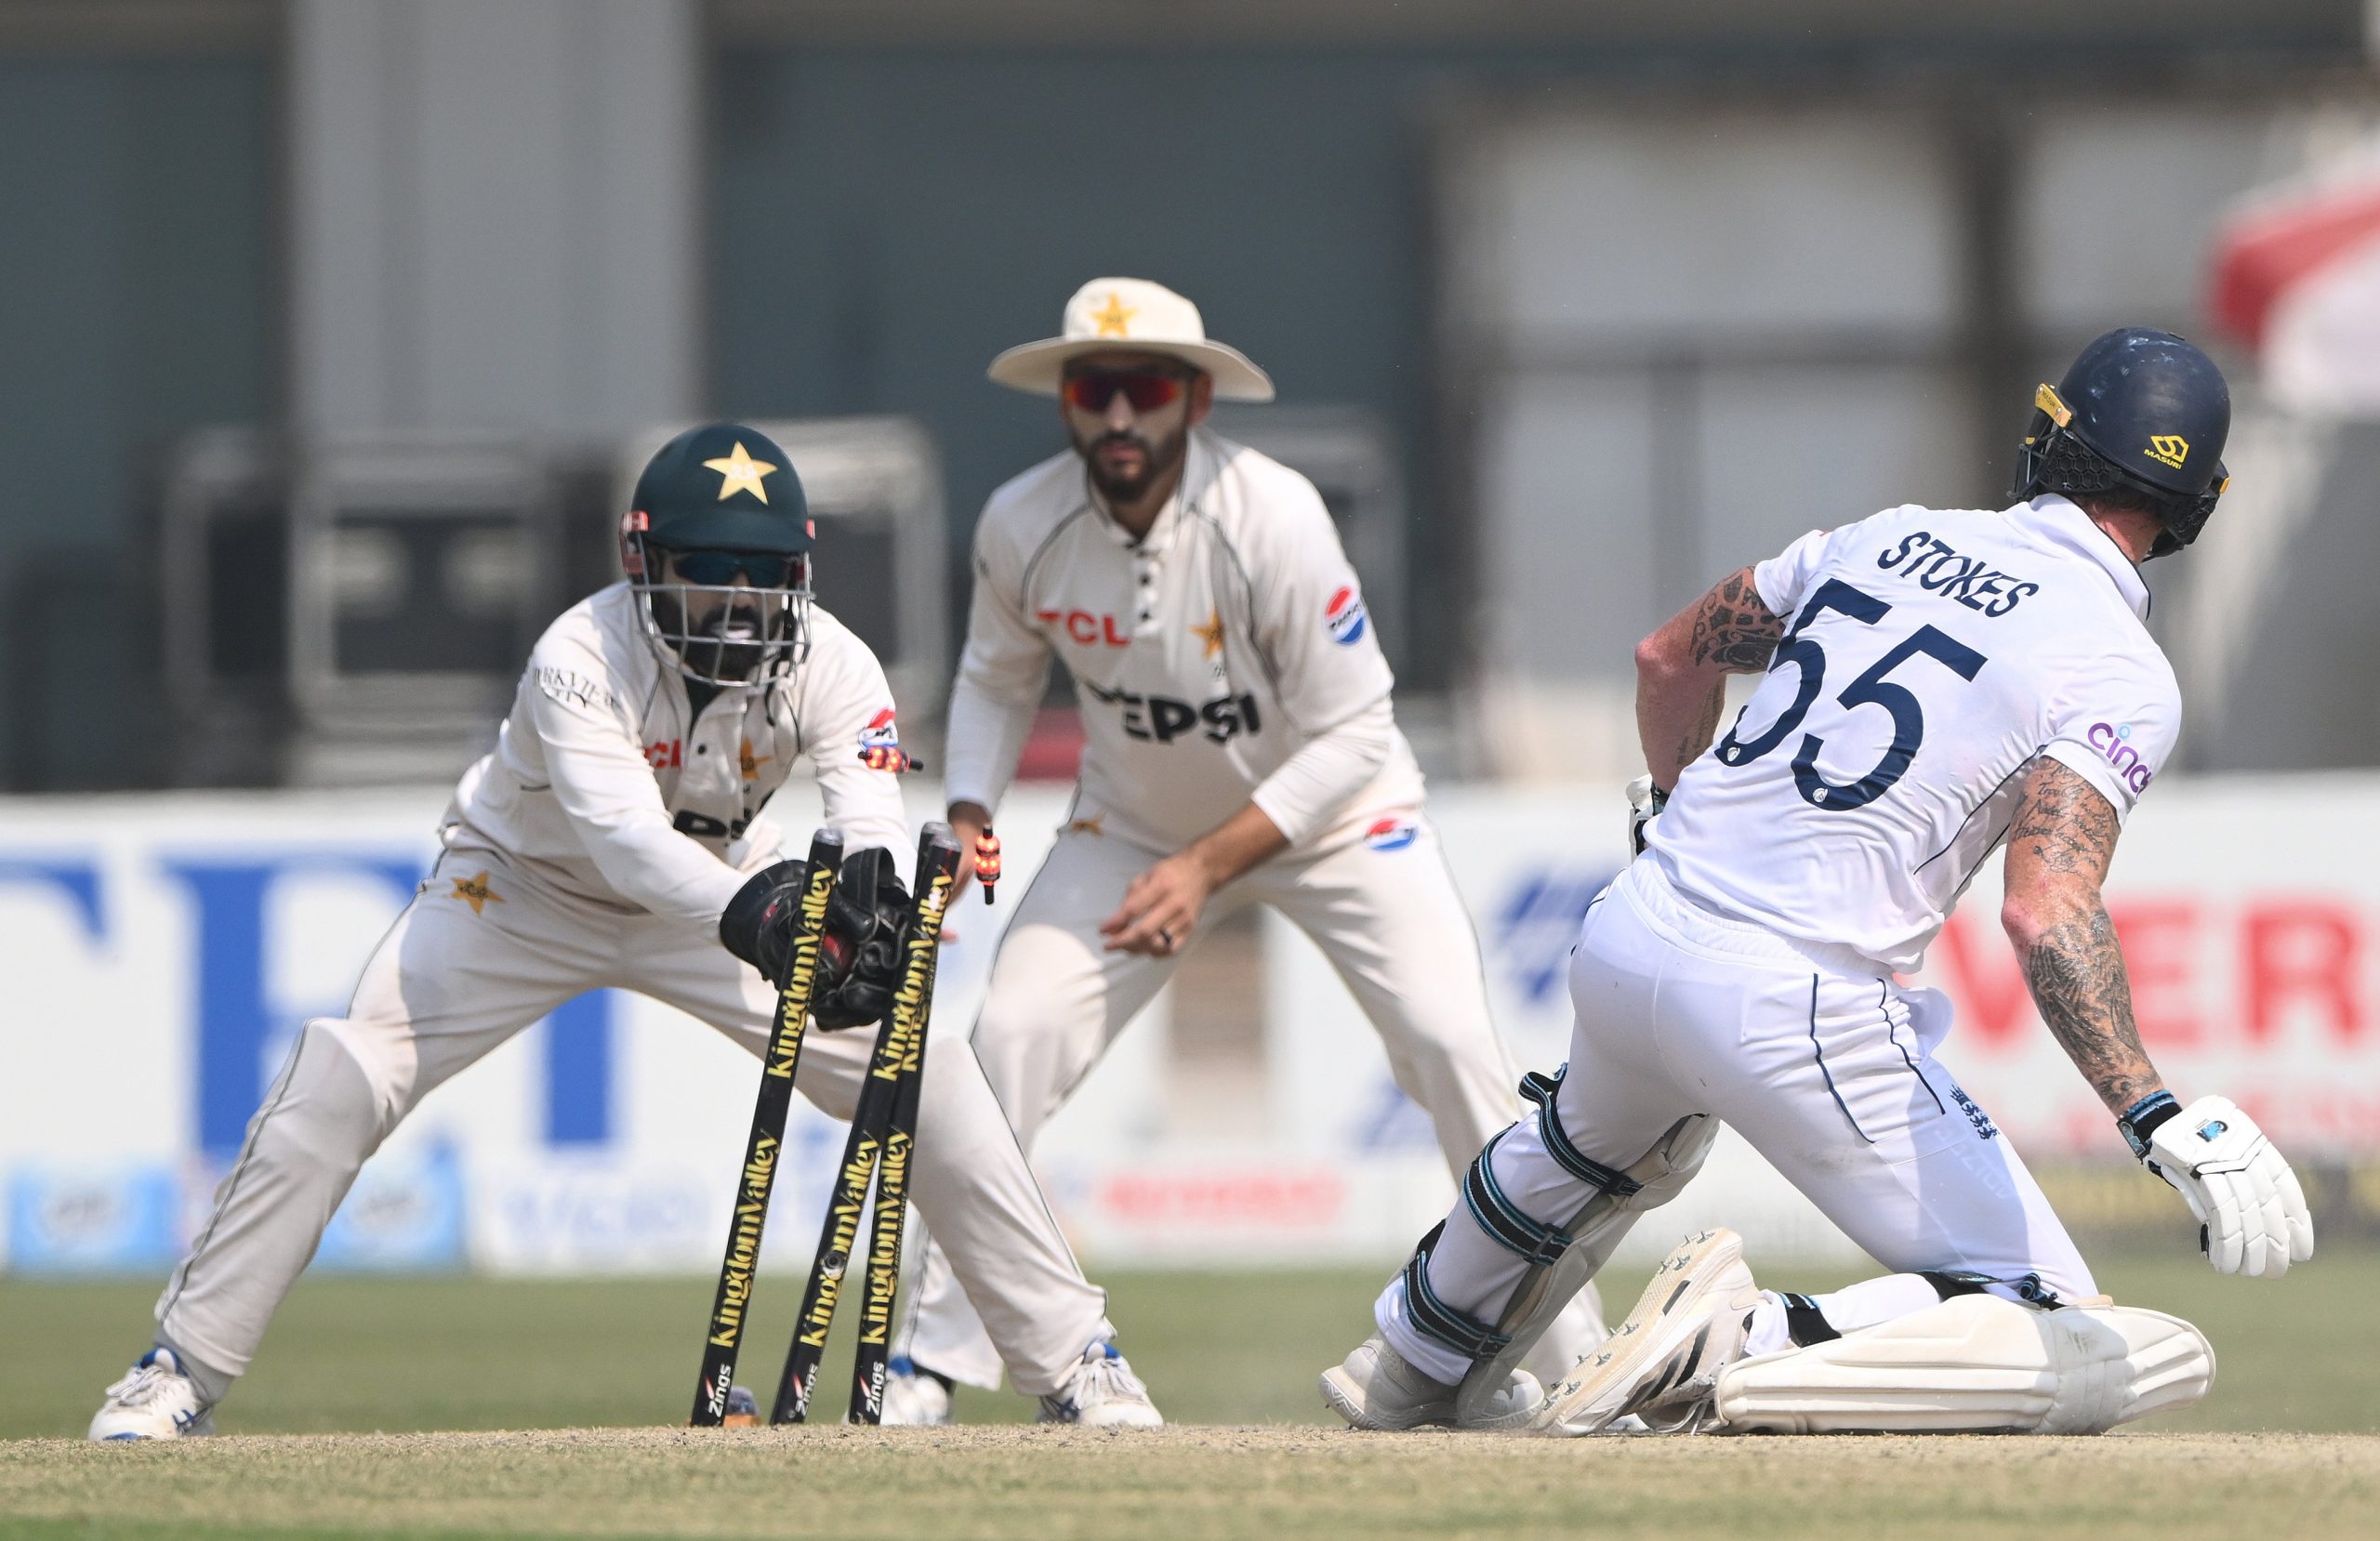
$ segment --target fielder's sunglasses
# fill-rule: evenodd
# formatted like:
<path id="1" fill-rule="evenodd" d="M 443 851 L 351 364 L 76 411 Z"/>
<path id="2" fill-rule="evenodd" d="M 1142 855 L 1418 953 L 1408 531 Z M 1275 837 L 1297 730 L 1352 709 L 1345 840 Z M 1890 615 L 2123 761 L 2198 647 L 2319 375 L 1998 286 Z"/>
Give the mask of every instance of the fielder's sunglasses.
<path id="1" fill-rule="evenodd" d="M 1117 393 L 1123 393 L 1135 413 L 1147 413 L 1166 406 L 1182 398 L 1185 384 L 1179 376 L 1153 370 L 1107 371 L 1087 370 L 1066 376 L 1063 389 L 1064 400 L 1073 409 L 1094 415 L 1104 414 Z"/>

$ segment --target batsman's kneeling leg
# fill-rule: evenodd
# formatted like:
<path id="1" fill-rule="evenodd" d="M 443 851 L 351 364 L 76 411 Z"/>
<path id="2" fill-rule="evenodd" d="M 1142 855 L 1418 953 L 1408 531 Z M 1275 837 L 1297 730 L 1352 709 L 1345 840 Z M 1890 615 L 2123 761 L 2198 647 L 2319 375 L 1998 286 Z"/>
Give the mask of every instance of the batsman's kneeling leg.
<path id="1" fill-rule="evenodd" d="M 1555 1100 L 1560 1079 L 1533 1073 L 1523 1081 L 1522 1092 L 1538 1106 L 1537 1135 L 1546 1155 L 1589 1192 L 1586 1200 L 1559 1230 L 1534 1222 L 1503 1201 L 1492 1166 L 1498 1142 L 1492 1141 L 1466 1175 L 1463 1191 L 1466 1206 L 1485 1232 L 1531 1265 L 1497 1318 L 1494 1344 L 1485 1344 L 1456 1395 L 1458 1421 L 1469 1423 L 1502 1390 L 1516 1367 L 1580 1288 L 1598 1272 L 1639 1216 L 1670 1201 L 1693 1178 L 1716 1138 L 1717 1122 L 1700 1114 L 1679 1120 L 1646 1154 L 1621 1172 L 1593 1160 L 1578 1150 L 1564 1130 Z"/>
<path id="2" fill-rule="evenodd" d="M 1719 1374 L 1706 1432 L 1989 1432 L 2094 1435 L 2156 1412 L 2189 1405 L 2204 1396 L 2215 1372 L 2213 1347 L 2195 1325 L 2161 1312 L 2116 1306 L 2067 1306 L 2045 1310 L 1982 1293 L 1961 1295 L 1905 1316 L 1825 1342 L 1739 1361 Z"/>

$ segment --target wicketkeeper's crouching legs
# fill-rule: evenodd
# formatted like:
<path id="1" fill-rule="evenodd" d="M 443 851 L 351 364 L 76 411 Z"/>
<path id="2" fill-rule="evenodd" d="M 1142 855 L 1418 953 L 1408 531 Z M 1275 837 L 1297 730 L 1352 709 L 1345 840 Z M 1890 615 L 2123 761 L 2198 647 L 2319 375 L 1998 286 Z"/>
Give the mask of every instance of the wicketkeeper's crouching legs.
<path id="1" fill-rule="evenodd" d="M 157 1341 L 172 1350 L 208 1404 L 219 1401 L 247 1367 L 279 1303 L 312 1257 L 323 1233 L 363 1165 L 386 1134 L 366 1073 L 324 1021 L 309 1022 L 248 1130 L 242 1152 L 216 1195 L 216 1208 L 159 1299 Z"/>
<path id="2" fill-rule="evenodd" d="M 309 1021 L 246 1132 L 242 1149 L 216 1194 L 215 1208 L 157 1302 L 158 1342 L 172 1350 L 208 1404 L 247 1370 L 279 1304 L 313 1256 L 324 1231 L 364 1163 L 428 1092 L 549 1011 L 604 978 L 614 939 L 613 916 L 547 893 L 488 852 L 448 851 L 367 962 L 345 1017 Z"/>
<path id="3" fill-rule="evenodd" d="M 450 851 L 367 964 L 346 1018 L 311 1021 L 254 1120 L 208 1219 L 158 1302 L 158 1337 L 210 1405 L 248 1368 L 277 1308 L 308 1263 L 362 1165 L 428 1092 L 568 998 L 606 984 L 647 993 L 702 1018 L 758 1055 L 764 1044 L 775 993 L 696 927 L 582 905 L 487 852 Z M 1036 1395 L 1059 1390 L 1089 1343 L 1113 1337 L 1103 1293 L 1086 1282 L 1054 1222 L 974 1058 L 961 1042 L 945 1042 L 926 1058 L 913 1192 L 919 1212 L 932 1221 L 1018 1389 Z M 874 1034 L 812 1032 L 798 1078 L 803 1094 L 836 1117 L 851 1114 Z"/>

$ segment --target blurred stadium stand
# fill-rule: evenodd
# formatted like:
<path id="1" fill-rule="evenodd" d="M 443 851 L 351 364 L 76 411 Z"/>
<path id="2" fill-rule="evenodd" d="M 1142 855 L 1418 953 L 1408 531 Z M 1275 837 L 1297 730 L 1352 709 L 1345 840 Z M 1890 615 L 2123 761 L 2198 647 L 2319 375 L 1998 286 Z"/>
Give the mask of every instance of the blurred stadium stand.
<path id="1" fill-rule="evenodd" d="M 639 469 L 675 425 L 652 428 L 602 454 L 514 441 L 421 434 L 283 438 L 234 428 L 203 430 L 180 441 L 168 466 L 158 529 L 167 732 L 163 780 L 175 786 L 402 784 L 442 782 L 491 744 L 529 647 L 560 608 L 616 578 L 617 521 Z M 820 600 L 860 633 L 885 663 L 899 699 L 929 717 L 946 684 L 947 623 L 941 562 L 945 517 L 932 444 L 915 424 L 897 418 L 757 424 L 797 456 L 821 536 Z"/>
<path id="2" fill-rule="evenodd" d="M 1525 1061 L 1552 1063 L 1569 1027 L 1561 974 L 1580 910 L 1620 862 L 1617 830 L 1576 814 L 1631 758 L 1629 643 L 1708 580 L 1801 533 L 1905 499 L 1996 505 L 2032 385 L 2109 324 L 2168 324 L 2215 344 L 2241 389 L 2232 499 L 2191 559 L 2149 571 L 2189 708 L 2188 770 L 2380 766 L 2380 636 L 2361 590 L 2379 553 L 2380 410 L 2319 413 L 2260 389 L 2254 328 L 2212 326 L 2213 264 L 2242 201 L 2376 144 L 2373 7 L 2357 0 L 43 0 L 0 4 L 0 792 L 331 785 L 260 797 L 64 799 L 0 797 L 22 1024 L 0 1143 L 10 1215 L 89 1214 L 146 1192 L 155 1213 L 73 1267 L 163 1267 L 200 1152 L 235 1140 L 285 1032 L 351 987 L 352 962 L 411 890 L 444 786 L 493 732 L 532 637 L 556 609 L 616 576 L 615 523 L 636 466 L 671 425 L 720 414 L 758 420 L 792 450 L 822 520 L 821 597 L 886 656 L 913 741 L 930 756 L 965 610 L 968 532 L 990 490 L 1063 445 L 1051 407 L 984 380 L 999 349 L 1045 335 L 1082 279 L 1134 271 L 1177 285 L 1279 379 L 1283 401 L 1217 421 L 1313 476 L 1340 522 L 1402 684 L 1398 713 L 1433 774 L 1546 784 L 1446 788 L 1433 805 L 1480 929 L 1500 1023 Z M 1438 1157 L 1326 962 L 1273 917 L 1226 922 L 1115 1053 L 1049 1157 L 1053 1198 L 1159 1262 L 1401 1250 L 1437 1204 Z M 2359 853 L 2380 807 L 2366 778 L 2296 778 L 2281 823 L 2265 781 L 2181 780 L 2128 835 L 2120 905 L 2145 1032 L 2185 1074 L 2264 1099 L 2315 1159 L 2324 1217 L 2380 1215 L 2371 942 L 2380 912 Z M 690 1143 L 735 1058 L 649 1003 L 594 994 L 449 1093 L 356 1208 L 427 1217 L 413 1265 L 606 1269 L 716 1258 L 711 1157 Z M 2083 1224 L 2170 1238 L 2171 1198 L 2135 1171 L 2108 1175 L 2105 1119 L 2030 1020 L 1981 891 L 1939 955 L 1977 1089 L 2003 1108 Z M 99 1166 L 126 1055 L 170 1066 L 132 1168 Z M 1020 880 L 1064 812 L 1045 784 L 1002 813 Z M 1081 740 L 1056 679 L 1027 766 L 1063 781 Z M 1724 1184 L 1715 1198 L 1798 1236 L 1810 1212 Z M 953 952 L 956 1021 L 988 964 L 980 929 Z M 0 1226 L 0 1267 L 41 1266 Z M 805 1160 L 840 1149 L 813 1120 Z M 1328 1189 L 1335 1230 L 1299 1206 Z"/>
<path id="3" fill-rule="evenodd" d="M 484 650 L 490 678 L 517 667 L 522 620 L 607 578 L 615 463 L 651 425 L 713 412 L 780 420 L 894 415 L 916 423 L 938 469 L 943 551 L 884 580 L 916 616 L 924 581 L 942 585 L 941 636 L 917 631 L 911 712 L 935 698 L 961 623 L 966 530 L 989 489 L 1059 444 L 1048 407 L 982 380 L 994 351 L 1049 331 L 1065 292 L 1094 271 L 1143 271 L 1178 285 L 1282 381 L 1284 408 L 1234 424 L 1324 479 L 1368 579 L 1433 769 L 1536 777 L 1597 774 L 1624 754 L 1625 643 L 1720 568 L 1890 500 L 1995 501 L 2027 389 L 2082 338 L 2121 319 L 2204 333 L 2208 241 L 2235 196 L 2297 165 L 2311 138 L 2373 119 L 2365 7 L 2349 0 L 1949 4 L 1476 0 L 1117 7 L 1083 0 L 672 0 L 594 6 L 562 0 L 10 0 L 0 14 L 0 205 L 39 239 L 0 244 L 0 785 L 22 790 L 266 783 L 357 773 L 318 748 L 327 718 L 366 700 L 307 658 L 308 599 L 369 576 L 271 537 L 308 524 L 335 443 L 503 437 L 541 468 L 518 520 L 566 548 L 510 565 L 519 613 L 464 624 L 495 579 L 425 593 L 406 626 Z M 2320 448 L 2320 474 L 2285 474 L 2303 506 L 2243 582 L 2202 560 L 2151 575 L 2195 710 L 2190 765 L 2369 764 L 2380 759 L 2380 709 L 2282 686 L 2325 659 L 2366 664 L 2379 640 L 2343 584 L 2374 469 L 2353 426 L 2309 437 L 2283 420 L 2264 441 Z M 384 757 L 377 772 L 443 779 L 493 715 L 458 696 L 417 756 Z"/>

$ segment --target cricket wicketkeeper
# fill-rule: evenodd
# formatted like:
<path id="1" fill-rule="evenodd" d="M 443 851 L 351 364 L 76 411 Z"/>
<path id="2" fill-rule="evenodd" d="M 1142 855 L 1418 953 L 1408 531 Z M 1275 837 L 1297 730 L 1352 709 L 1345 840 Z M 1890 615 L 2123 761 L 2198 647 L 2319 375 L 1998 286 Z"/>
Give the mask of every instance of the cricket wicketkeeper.
<path id="1" fill-rule="evenodd" d="M 158 1301 L 156 1344 L 109 1392 L 89 1430 L 99 1441 L 207 1433 L 213 1407 L 248 1367 L 271 1320 L 364 1160 L 430 1091 L 564 1001 L 596 987 L 632 989 L 691 1013 L 758 1055 L 766 1043 L 790 941 L 800 863 L 774 863 L 780 835 L 762 811 L 797 758 L 806 757 L 848 850 L 824 942 L 829 971 L 813 1004 L 816 1025 L 832 1030 L 875 1021 L 890 1007 L 906 897 L 893 861 L 911 845 L 898 790 L 894 706 L 879 661 L 848 628 L 811 600 L 812 531 L 801 487 L 785 452 L 752 428 L 721 423 L 680 434 L 645 468 L 622 526 L 623 581 L 565 611 L 536 644 L 495 750 L 464 773 L 440 835 L 444 849 L 431 874 L 366 965 L 346 1016 L 306 1022 L 193 1245 Z M 1042 1398 L 1044 1417 L 1091 1423 L 1155 1423 L 1157 1415 L 1114 1349 L 1103 1295 L 1081 1277 L 972 1055 L 955 1043 L 927 1060 L 913 1191 L 1019 1390 Z M 869 1034 L 814 1034 L 799 1067 L 800 1088 L 830 1113 L 849 1117 L 872 1046 Z"/>

